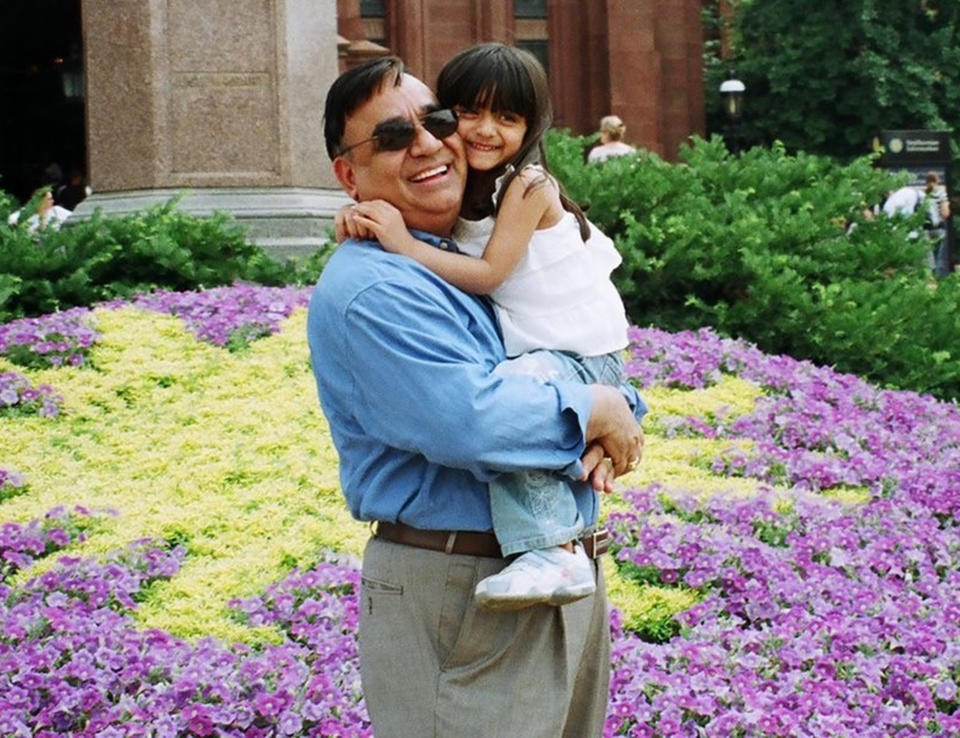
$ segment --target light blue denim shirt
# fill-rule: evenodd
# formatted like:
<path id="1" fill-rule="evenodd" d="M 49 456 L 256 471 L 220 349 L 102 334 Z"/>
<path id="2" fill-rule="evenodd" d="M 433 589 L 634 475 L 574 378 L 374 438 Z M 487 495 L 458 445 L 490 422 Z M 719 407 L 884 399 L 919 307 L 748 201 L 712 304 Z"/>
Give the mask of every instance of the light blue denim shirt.
<path id="1" fill-rule="evenodd" d="M 591 389 L 576 382 L 541 383 L 527 376 L 498 376 L 492 371 L 506 357 L 492 311 L 486 300 L 461 292 L 410 258 L 384 252 L 377 243 L 349 241 L 341 245 L 325 267 L 310 301 L 307 332 L 319 396 L 340 458 L 340 480 L 351 514 L 359 520 L 399 521 L 421 529 L 489 531 L 492 527 L 487 481 L 499 472 L 526 469 L 560 470 L 578 477 L 586 427 L 592 406 Z M 570 480 L 580 512 L 587 526 L 596 522 L 599 502 L 591 486 Z M 414 236 L 439 248 L 456 248 L 451 241 L 419 232 Z"/>

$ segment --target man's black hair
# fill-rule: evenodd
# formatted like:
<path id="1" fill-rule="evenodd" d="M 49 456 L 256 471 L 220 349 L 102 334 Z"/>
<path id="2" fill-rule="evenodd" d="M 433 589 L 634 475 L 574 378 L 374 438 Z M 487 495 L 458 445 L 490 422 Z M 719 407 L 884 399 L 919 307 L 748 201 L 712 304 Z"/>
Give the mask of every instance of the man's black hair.
<path id="1" fill-rule="evenodd" d="M 404 72 L 404 64 L 397 56 L 388 56 L 370 60 L 350 69 L 342 74 L 335 80 L 327 94 L 323 121 L 326 148 L 331 161 L 339 154 L 347 118 L 358 108 L 371 99 L 378 90 L 385 84 L 388 77 L 392 75 L 392 83 L 397 86 L 401 84 Z"/>

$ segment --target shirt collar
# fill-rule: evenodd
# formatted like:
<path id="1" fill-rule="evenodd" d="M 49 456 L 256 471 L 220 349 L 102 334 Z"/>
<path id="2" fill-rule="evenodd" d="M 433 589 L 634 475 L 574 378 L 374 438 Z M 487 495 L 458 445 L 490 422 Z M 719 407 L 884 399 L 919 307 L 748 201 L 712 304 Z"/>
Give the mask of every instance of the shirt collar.
<path id="1" fill-rule="evenodd" d="M 446 251 L 460 252 L 453 238 L 441 237 L 434 234 L 414 229 L 409 229 L 409 232 L 417 239 L 430 245 Z"/>

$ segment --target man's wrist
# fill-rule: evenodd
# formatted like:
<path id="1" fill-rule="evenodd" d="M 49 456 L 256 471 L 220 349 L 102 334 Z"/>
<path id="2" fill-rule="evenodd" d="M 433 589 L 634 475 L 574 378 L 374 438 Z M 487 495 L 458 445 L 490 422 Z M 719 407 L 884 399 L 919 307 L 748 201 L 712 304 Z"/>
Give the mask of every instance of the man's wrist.
<path id="1" fill-rule="evenodd" d="M 592 406 L 585 433 L 585 439 L 587 443 L 606 435 L 612 430 L 611 425 L 614 416 L 613 409 L 613 403 L 619 400 L 625 402 L 617 389 L 603 385 L 591 385 Z"/>

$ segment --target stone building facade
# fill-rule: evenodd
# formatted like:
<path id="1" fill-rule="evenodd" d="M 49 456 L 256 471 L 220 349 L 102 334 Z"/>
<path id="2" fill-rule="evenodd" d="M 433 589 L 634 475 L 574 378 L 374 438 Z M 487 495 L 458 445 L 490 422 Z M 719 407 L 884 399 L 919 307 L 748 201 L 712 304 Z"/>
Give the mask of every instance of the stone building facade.
<path id="1" fill-rule="evenodd" d="M 556 124 L 581 134 L 595 131 L 601 116 L 614 112 L 627 122 L 627 140 L 671 159 L 689 134 L 704 132 L 700 0 L 251 0 L 82 0 L 88 174 L 94 194 L 78 207 L 79 218 L 100 207 L 107 214 L 129 212 L 182 194 L 181 208 L 201 215 L 217 210 L 229 211 L 248 227 L 253 238 L 279 254 L 307 252 L 325 240 L 328 220 L 345 199 L 332 177 L 323 144 L 321 109 L 328 85 L 345 66 L 389 50 L 403 57 L 415 74 L 432 82 L 446 59 L 468 44 L 495 39 L 533 50 L 548 68 L 556 109 Z"/>

